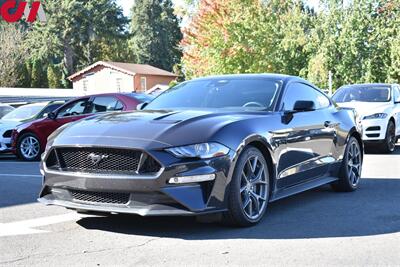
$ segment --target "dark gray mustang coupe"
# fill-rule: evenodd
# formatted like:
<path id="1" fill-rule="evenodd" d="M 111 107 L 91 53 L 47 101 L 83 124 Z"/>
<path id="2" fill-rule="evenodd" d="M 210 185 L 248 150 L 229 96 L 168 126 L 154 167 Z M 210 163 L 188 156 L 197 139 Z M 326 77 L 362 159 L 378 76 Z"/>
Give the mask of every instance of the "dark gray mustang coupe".
<path id="1" fill-rule="evenodd" d="M 142 105 L 139 111 L 101 115 L 69 124 L 59 129 L 49 137 L 48 143 L 41 165 L 44 181 L 39 201 L 46 204 L 58 205 L 83 212 L 128 213 L 143 215 L 199 215 L 211 213 L 221 213 L 224 221 L 241 226 L 248 226 L 260 221 L 267 209 L 268 203 L 328 183 L 337 191 L 354 191 L 359 186 L 363 157 L 363 149 L 360 131 L 357 127 L 353 110 L 338 107 L 324 94 L 310 83 L 298 77 L 268 74 L 255 75 L 233 75 L 202 78 L 182 83 L 170 89 L 149 103 Z"/>

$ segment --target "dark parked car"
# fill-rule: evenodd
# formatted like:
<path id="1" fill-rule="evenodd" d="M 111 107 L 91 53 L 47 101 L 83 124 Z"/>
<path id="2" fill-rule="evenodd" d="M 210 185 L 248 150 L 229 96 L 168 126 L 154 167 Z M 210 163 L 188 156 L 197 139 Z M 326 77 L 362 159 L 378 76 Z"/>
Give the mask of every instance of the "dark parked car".
<path id="1" fill-rule="evenodd" d="M 55 111 L 48 114 L 48 117 L 26 123 L 20 125 L 14 130 L 12 138 L 12 150 L 20 159 L 28 161 L 38 160 L 46 145 L 48 136 L 61 126 L 68 123 L 82 119 L 91 115 L 103 112 L 135 110 L 138 104 L 148 100 L 147 96 L 139 94 L 102 94 L 82 97 L 73 100 L 60 107 Z"/>
<path id="2" fill-rule="evenodd" d="M 130 213 L 142 215 L 196 215 L 219 212 L 227 222 L 244 227 L 259 222 L 266 211 L 268 203 L 325 184 L 331 184 L 336 191 L 355 191 L 359 185 L 363 156 L 363 146 L 353 110 L 339 108 L 324 94 L 310 83 L 297 77 L 267 74 L 207 77 L 182 83 L 165 92 L 146 105 L 142 105 L 140 111 L 100 116 L 74 123 L 60 129 L 51 136 L 41 164 L 44 182 L 39 201 L 43 203 L 57 205 L 81 211 L 93 211 L 111 213 Z"/>

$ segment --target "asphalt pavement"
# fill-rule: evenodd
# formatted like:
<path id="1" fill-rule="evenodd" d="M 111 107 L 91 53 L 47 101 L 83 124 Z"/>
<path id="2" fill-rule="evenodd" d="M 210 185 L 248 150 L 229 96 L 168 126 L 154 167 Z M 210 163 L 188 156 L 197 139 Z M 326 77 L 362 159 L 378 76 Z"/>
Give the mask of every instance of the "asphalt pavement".
<path id="1" fill-rule="evenodd" d="M 215 224 L 207 224 L 196 222 L 192 217 L 158 217 L 144 218 L 136 216 L 116 215 L 106 217 L 84 216 L 60 207 L 47 207 L 35 202 L 40 189 L 41 179 L 37 163 L 28 163 L 16 161 L 12 156 L 0 156 L 0 266 L 82 266 L 114 266 L 118 265 L 139 266 L 145 265 L 190 266 L 219 266 L 228 264 L 234 266 L 306 266 L 400 266 L 400 145 L 393 155 L 368 154 L 365 158 L 360 189 L 353 193 L 334 193 L 328 185 L 270 204 L 267 214 L 259 225 L 249 228 L 231 228 Z"/>

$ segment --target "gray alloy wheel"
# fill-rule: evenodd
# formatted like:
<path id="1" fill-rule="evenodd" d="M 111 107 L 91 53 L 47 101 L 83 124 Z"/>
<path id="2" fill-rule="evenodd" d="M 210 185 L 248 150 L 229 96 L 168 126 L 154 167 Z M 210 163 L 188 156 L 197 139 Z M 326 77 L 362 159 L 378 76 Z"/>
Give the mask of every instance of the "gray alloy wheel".
<path id="1" fill-rule="evenodd" d="M 346 147 L 339 176 L 339 180 L 331 184 L 334 190 L 341 192 L 348 192 L 355 191 L 358 187 L 361 178 L 363 158 L 362 151 L 360 145 L 358 141 L 355 137 L 350 137 L 349 141 Z"/>
<path id="2" fill-rule="evenodd" d="M 230 187 L 228 210 L 224 215 L 224 221 L 229 224 L 239 226 L 248 226 L 253 225 L 259 222 L 265 213 L 268 205 L 270 188 L 269 181 L 269 176 L 268 165 L 262 153 L 256 147 L 247 147 L 241 154 L 236 164 Z"/>
<path id="3" fill-rule="evenodd" d="M 27 161 L 34 161 L 39 159 L 40 157 L 40 151 L 41 149 L 39 140 L 36 135 L 28 133 L 23 135 L 22 135 L 18 142 L 17 149 L 18 155 L 20 159 Z"/>
<path id="4" fill-rule="evenodd" d="M 382 146 L 382 149 L 384 153 L 390 153 L 394 152 L 396 145 L 397 139 L 396 135 L 396 131 L 395 124 L 391 121 L 390 120 L 387 129 L 387 131 L 385 141 Z"/>
<path id="5" fill-rule="evenodd" d="M 267 180 L 268 178 L 265 171 L 266 166 L 263 161 L 261 161 L 258 155 L 253 155 L 247 159 L 246 163 L 242 171 L 241 178 L 241 186 L 240 191 L 241 195 L 242 207 L 243 211 L 247 217 L 253 220 L 257 220 L 262 213 L 265 208 L 266 203 L 268 195 L 268 184 Z"/>
<path id="6" fill-rule="evenodd" d="M 347 152 L 347 165 L 349 177 L 349 181 L 353 187 L 356 187 L 361 177 L 362 162 L 362 158 L 361 151 L 359 145 L 357 141 L 352 141 L 354 142 L 351 142 L 350 146 Z"/>

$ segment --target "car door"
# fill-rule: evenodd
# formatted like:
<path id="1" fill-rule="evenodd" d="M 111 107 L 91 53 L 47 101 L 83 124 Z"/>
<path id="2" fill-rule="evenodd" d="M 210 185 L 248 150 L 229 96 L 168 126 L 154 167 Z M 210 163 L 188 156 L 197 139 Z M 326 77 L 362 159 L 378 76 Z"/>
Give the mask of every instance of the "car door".
<path id="1" fill-rule="evenodd" d="M 399 85 L 395 85 L 393 88 L 394 109 L 394 114 L 396 122 L 396 135 L 399 136 L 400 136 L 400 89 Z"/>
<path id="2" fill-rule="evenodd" d="M 48 136 L 52 133 L 58 128 L 63 125 L 70 122 L 76 121 L 85 117 L 88 115 L 89 102 L 89 98 L 83 98 L 66 104 L 57 110 L 55 119 L 46 119 L 46 123 L 42 123 L 39 127 L 41 128 L 38 130 L 46 136 Z"/>
<path id="3" fill-rule="evenodd" d="M 336 127 L 332 112 L 335 108 L 328 97 L 309 85 L 301 82 L 294 82 L 286 86 L 281 102 L 282 120 L 286 127 L 286 143 L 281 147 L 278 167 L 277 184 L 278 188 L 283 188 L 288 187 L 325 175 L 329 169 L 329 165 L 333 160 L 331 155 L 334 148 L 334 144 Z M 315 105 L 315 111 L 293 112 L 296 101 L 313 101 Z"/>

